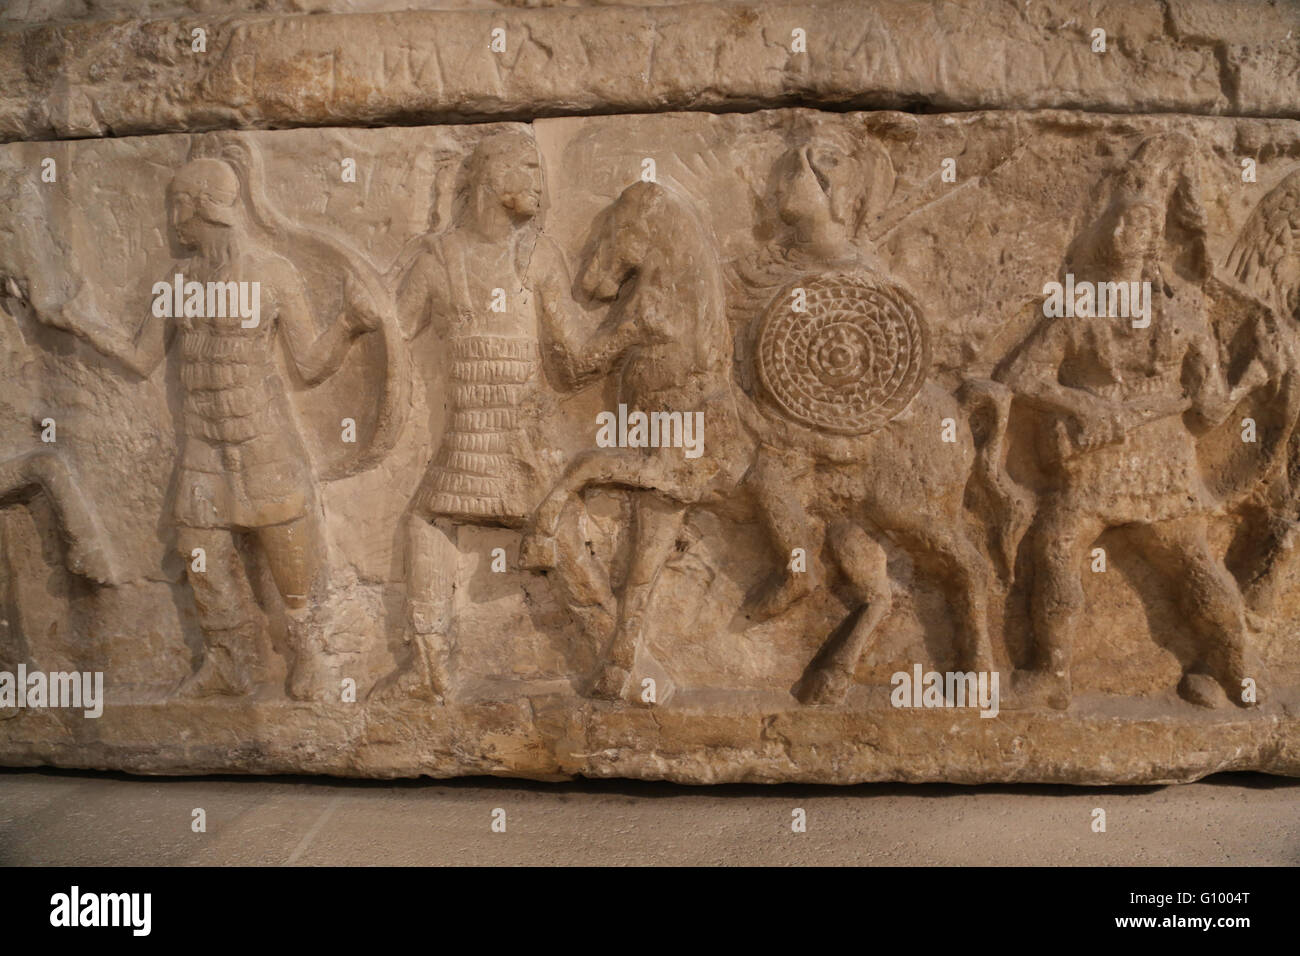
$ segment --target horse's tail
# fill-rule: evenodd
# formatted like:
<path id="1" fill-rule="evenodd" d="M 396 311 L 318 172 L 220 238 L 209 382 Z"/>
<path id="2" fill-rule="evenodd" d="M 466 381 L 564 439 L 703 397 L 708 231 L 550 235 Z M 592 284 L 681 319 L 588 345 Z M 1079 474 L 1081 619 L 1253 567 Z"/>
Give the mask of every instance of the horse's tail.
<path id="1" fill-rule="evenodd" d="M 975 461 L 967 486 L 976 508 L 991 530 L 990 548 L 999 566 L 1000 575 L 1008 585 L 1014 581 L 1015 559 L 1020 542 L 1032 519 L 1034 503 L 1033 496 L 1012 479 L 1003 464 L 1013 392 L 1003 384 L 986 379 L 969 379 L 962 384 L 957 396 L 968 418 L 976 447 Z"/>

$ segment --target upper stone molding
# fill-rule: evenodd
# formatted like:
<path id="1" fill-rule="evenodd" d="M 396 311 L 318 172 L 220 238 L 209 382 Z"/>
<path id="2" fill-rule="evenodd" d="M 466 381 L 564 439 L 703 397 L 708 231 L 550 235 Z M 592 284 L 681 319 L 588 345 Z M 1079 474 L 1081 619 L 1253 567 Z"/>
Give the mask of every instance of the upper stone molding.
<path id="1" fill-rule="evenodd" d="M 697 110 L 727 111 L 786 105 L 931 111 L 1068 108 L 1111 113 L 1167 112 L 1235 116 L 1300 117 L 1300 6 L 1252 0 L 1123 0 L 1095 13 L 1081 0 L 983 3 L 976 12 L 967 3 L 841 0 L 801 3 L 514 7 L 453 4 L 456 9 L 345 13 L 227 13 L 219 3 L 177 14 L 175 4 L 146 4 L 147 16 L 167 12 L 171 19 L 29 21 L 47 11 L 50 18 L 70 16 L 75 7 L 35 1 L 18 5 L 0 34 L 0 140 L 73 138 L 181 131 L 335 125 L 419 124 L 482 119 L 527 119 L 568 114 Z M 327 8 L 381 10 L 388 0 L 325 1 Z M 1094 52 L 1096 30 L 1106 31 L 1105 52 Z M 807 52 L 795 52 L 794 31 L 802 31 Z M 203 52 L 193 50 L 195 30 L 203 31 Z"/>

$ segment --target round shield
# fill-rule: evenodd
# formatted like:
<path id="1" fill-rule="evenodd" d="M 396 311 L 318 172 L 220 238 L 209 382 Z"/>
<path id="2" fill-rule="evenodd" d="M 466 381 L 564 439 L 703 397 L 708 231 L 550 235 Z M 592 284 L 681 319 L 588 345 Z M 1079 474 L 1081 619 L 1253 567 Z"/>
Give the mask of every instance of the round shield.
<path id="1" fill-rule="evenodd" d="M 906 408 L 923 383 L 930 361 L 929 335 L 919 309 L 902 287 L 874 274 L 861 272 L 804 277 L 789 284 L 772 303 L 764 315 L 756 349 L 759 376 L 769 396 L 786 415 L 803 425 L 841 435 L 859 435 L 878 428 Z"/>

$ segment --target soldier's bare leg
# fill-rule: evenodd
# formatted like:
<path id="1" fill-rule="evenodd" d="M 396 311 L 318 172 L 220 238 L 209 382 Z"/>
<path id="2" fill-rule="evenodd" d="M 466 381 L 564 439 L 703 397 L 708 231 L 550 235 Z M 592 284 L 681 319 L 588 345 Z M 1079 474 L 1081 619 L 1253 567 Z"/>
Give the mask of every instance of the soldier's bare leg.
<path id="1" fill-rule="evenodd" d="M 1082 576 L 1087 547 L 1104 531 L 1105 523 L 1098 518 L 1075 511 L 1058 498 L 1046 504 L 1030 533 L 1033 576 L 1030 604 L 1031 618 L 1039 658 L 1034 669 L 1019 682 L 1018 690 L 1030 697 L 1044 696 L 1049 705 L 1058 709 L 1067 709 L 1072 695 L 1071 676 L 1071 648 L 1074 632 L 1085 603 Z"/>
<path id="2" fill-rule="evenodd" d="M 204 640 L 204 658 L 199 668 L 181 684 L 178 693 L 184 696 L 205 696 L 215 694 L 242 695 L 251 692 L 257 660 L 257 629 L 260 625 L 260 614 L 231 530 L 225 529 L 202 529 L 181 527 L 178 532 L 178 549 L 185 564 Z"/>
<path id="3" fill-rule="evenodd" d="M 1200 706 L 1213 707 L 1224 703 L 1219 687 L 1238 706 L 1248 706 L 1242 699 L 1242 680 L 1260 675 L 1251 673 L 1245 602 L 1237 582 L 1221 561 L 1213 556 L 1208 545 L 1206 518 L 1196 516 L 1135 529 L 1133 537 L 1152 566 L 1164 574 L 1172 587 L 1180 608 L 1197 637 L 1201 657 L 1189 666 L 1179 684 L 1179 696 Z"/>
<path id="4" fill-rule="evenodd" d="M 437 518 L 431 524 L 425 521 L 413 522 L 411 554 L 414 566 L 408 579 L 409 610 L 408 617 L 415 641 L 415 650 L 422 663 L 427 682 L 434 695 L 441 697 L 447 693 L 449 682 L 449 662 L 453 647 L 453 615 L 459 556 L 458 527 L 447 518 Z"/>
<path id="5" fill-rule="evenodd" d="M 289 642 L 294 652 L 287 683 L 288 696 L 298 700 L 325 699 L 339 688 L 332 683 L 326 656 L 327 652 L 321 606 L 324 569 L 320 558 L 321 538 L 314 518 L 305 516 L 288 523 L 256 529 L 256 534 L 285 607 Z"/>
<path id="6" fill-rule="evenodd" d="M 409 645 L 410 659 L 376 685 L 371 696 L 378 700 L 397 700 L 413 698 L 441 701 L 448 687 L 452 614 L 458 553 L 456 525 L 442 518 L 430 519 L 412 512 L 405 519 L 406 543 L 405 548 L 406 588 L 404 641 Z"/>

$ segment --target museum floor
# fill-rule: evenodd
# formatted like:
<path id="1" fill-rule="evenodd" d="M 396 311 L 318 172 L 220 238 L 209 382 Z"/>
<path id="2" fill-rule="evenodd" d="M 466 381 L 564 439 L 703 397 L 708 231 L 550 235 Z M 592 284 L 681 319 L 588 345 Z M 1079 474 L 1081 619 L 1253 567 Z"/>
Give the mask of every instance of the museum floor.
<path id="1" fill-rule="evenodd" d="M 135 778 L 115 774 L 0 770 L 0 864 L 69 865 L 369 865 L 674 865 L 1297 865 L 1300 853 L 1300 781 L 1252 774 L 1224 774 L 1193 784 L 1159 787 L 865 785 L 845 788 L 802 786 L 692 788 L 622 781 L 546 784 L 479 778 L 448 781 L 392 782 L 273 778 Z M 1095 810 L 1105 810 L 1106 832 L 1094 832 Z M 804 810 L 806 832 L 792 830 L 798 809 Z M 195 833 L 200 808 L 206 829 Z"/>

